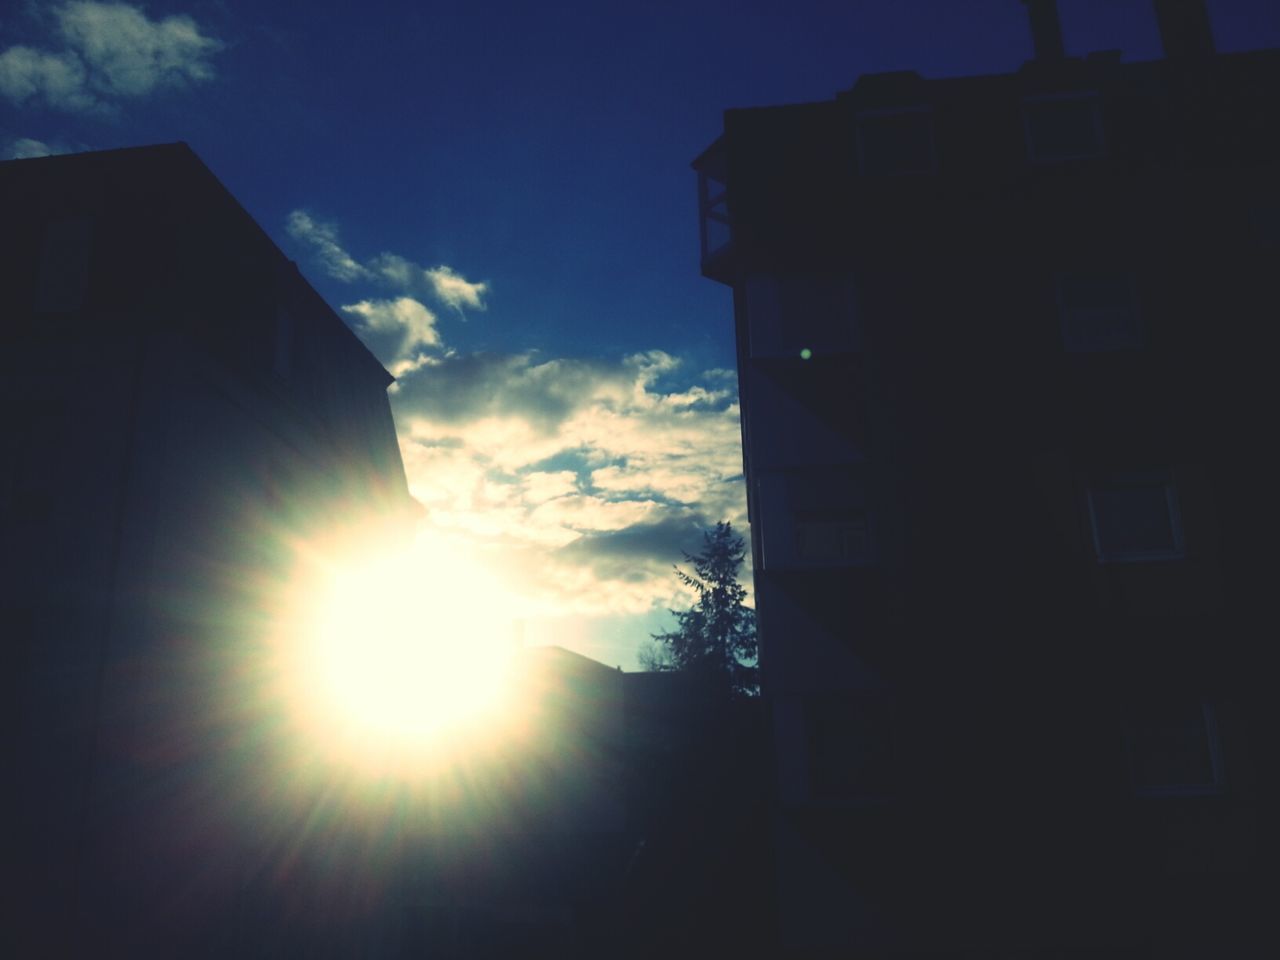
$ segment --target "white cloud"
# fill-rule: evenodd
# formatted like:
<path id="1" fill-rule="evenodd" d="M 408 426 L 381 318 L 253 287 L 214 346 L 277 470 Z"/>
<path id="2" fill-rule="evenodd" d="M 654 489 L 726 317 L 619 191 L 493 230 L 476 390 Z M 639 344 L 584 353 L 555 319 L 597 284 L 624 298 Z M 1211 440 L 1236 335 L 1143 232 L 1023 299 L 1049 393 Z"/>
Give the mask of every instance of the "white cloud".
<path id="1" fill-rule="evenodd" d="M 524 475 L 521 479 L 522 497 L 526 503 L 540 504 L 552 499 L 577 492 L 577 474 L 571 471 L 535 471 Z"/>
<path id="2" fill-rule="evenodd" d="M 401 297 L 393 300 L 366 300 L 342 306 L 344 312 L 357 316 L 365 329 L 372 332 L 393 334 L 399 338 L 397 357 L 402 358 L 401 371 L 407 373 L 431 362 L 423 356 L 411 357 L 418 347 L 439 347 L 441 340 L 435 327 L 436 317 L 421 302 L 409 297 Z M 406 366 L 403 361 L 412 357 Z"/>
<path id="3" fill-rule="evenodd" d="M 44 157 L 75 152 L 79 148 L 57 141 L 51 143 L 31 138 L 24 137 L 8 141 L 0 153 L 0 159 L 23 159 Z"/>
<path id="4" fill-rule="evenodd" d="M 424 275 L 423 269 L 405 258 L 395 254 L 384 252 L 373 259 L 369 265 L 369 270 L 381 279 L 384 283 L 405 291 L 416 291 Z"/>
<path id="5" fill-rule="evenodd" d="M 523 592 L 545 610 L 588 616 L 646 614 L 684 601 L 671 569 L 683 549 L 698 550 L 704 529 L 724 518 L 745 529 L 745 506 L 735 374 L 719 368 L 691 377 L 673 354 L 653 349 L 610 361 L 541 356 L 537 353 L 461 353 L 446 348 L 427 302 L 457 310 L 485 308 L 488 284 L 471 281 L 443 264 L 429 269 L 388 251 L 361 262 L 341 245 L 336 228 L 298 209 L 288 217 L 289 234 L 308 245 L 331 278 L 395 291 L 391 298 L 366 297 L 343 307 L 365 340 L 398 379 L 391 396 L 411 494 L 425 507 L 428 532 L 466 539 L 502 561 Z"/>
<path id="6" fill-rule="evenodd" d="M 335 225 L 315 220 L 303 210 L 294 210 L 289 214 L 286 225 L 289 235 L 309 246 L 328 275 L 338 280 L 351 281 L 368 276 L 368 271 L 349 254 L 338 242 L 338 233 Z"/>
<path id="7" fill-rule="evenodd" d="M 181 86 L 189 81 L 206 81 L 214 77 L 209 57 L 222 47 L 217 40 L 204 35 L 191 16 L 173 15 L 159 21 L 150 20 L 139 7 L 118 3 L 72 2 L 57 11 L 62 33 L 68 44 L 79 52 L 90 69 L 96 86 L 106 93 L 131 97 L 144 96 L 159 87 Z"/>
<path id="8" fill-rule="evenodd" d="M 117 99 L 141 97 L 162 89 L 211 80 L 215 72 L 209 59 L 223 46 L 219 41 L 203 33 L 191 16 L 175 15 L 152 21 L 140 7 L 119 3 L 106 3 L 78 0 L 53 10 L 65 48 L 53 51 L 17 45 L 0 54 L 0 93 L 14 103 L 76 112 L 113 110 Z"/>
<path id="9" fill-rule="evenodd" d="M 424 271 L 424 275 L 431 284 L 436 296 L 445 304 L 459 310 L 463 307 L 484 311 L 485 305 L 482 299 L 487 291 L 487 284 L 483 282 L 471 283 L 447 266 L 441 265 Z"/>
<path id="10" fill-rule="evenodd" d="M 700 531 L 721 518 L 746 527 L 738 410 L 722 378 L 709 385 L 679 380 L 679 360 L 663 351 L 653 351 L 610 362 L 517 355 L 455 355 L 406 376 L 394 401 L 411 490 L 428 509 L 428 524 L 504 545 L 527 589 L 545 599 L 550 607 L 592 616 L 641 613 L 679 602 L 679 585 L 670 572 L 682 549 L 697 549 Z"/>
<path id="11" fill-rule="evenodd" d="M 618 531 L 649 521 L 662 512 L 662 506 L 651 500 L 610 500 L 596 496 L 585 495 L 581 496 L 565 496 L 553 499 L 536 507 L 528 516 L 529 521 L 537 525 L 554 525 L 580 531 Z"/>
<path id="12" fill-rule="evenodd" d="M 702 471 L 690 469 L 683 456 L 677 454 L 662 459 L 666 461 L 658 465 L 630 465 L 626 467 L 612 466 L 593 471 L 591 475 L 591 485 L 597 489 L 610 494 L 631 496 L 644 494 L 657 495 L 669 500 L 685 502 L 696 502 L 702 495 L 706 487 L 705 476 Z"/>
<path id="13" fill-rule="evenodd" d="M 424 352 L 413 355 L 407 355 L 393 361 L 388 367 L 389 372 L 395 377 L 402 377 L 428 366 L 437 366 L 444 361 L 440 358 Z M 389 388 L 393 393 L 399 389 L 398 384 L 394 384 Z"/>
<path id="14" fill-rule="evenodd" d="M 52 53 L 23 46 L 14 46 L 0 53 L 0 94 L 18 105 L 43 105 L 55 109 L 71 111 L 83 111 L 93 109 L 99 101 L 86 89 L 87 77 L 85 67 L 79 58 L 72 52 Z"/>

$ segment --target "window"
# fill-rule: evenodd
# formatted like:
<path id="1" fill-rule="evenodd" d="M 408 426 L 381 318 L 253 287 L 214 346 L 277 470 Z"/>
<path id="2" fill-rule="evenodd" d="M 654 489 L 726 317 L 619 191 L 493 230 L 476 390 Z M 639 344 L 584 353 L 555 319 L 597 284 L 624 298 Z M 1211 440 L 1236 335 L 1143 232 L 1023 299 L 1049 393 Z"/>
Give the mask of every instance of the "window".
<path id="1" fill-rule="evenodd" d="M 892 709 L 889 696 L 882 690 L 850 690 L 842 692 L 816 695 L 806 701 L 804 713 L 810 798 L 820 801 L 876 800 L 893 793 Z"/>
<path id="2" fill-rule="evenodd" d="M 928 108 L 922 107 L 891 111 L 860 113 L 856 121 L 858 163 L 861 173 L 870 176 L 930 174 L 936 171 L 936 163 L 932 116 Z"/>
<path id="3" fill-rule="evenodd" d="M 1131 280 L 1126 274 L 1118 272 L 1091 272 L 1065 275 L 1059 279 L 1059 302 L 1064 346 L 1070 352 L 1099 352 L 1141 347 L 1141 335 Z"/>
<path id="4" fill-rule="evenodd" d="M 859 463 L 843 465 L 832 465 L 784 473 L 763 473 L 756 478 L 756 516 L 760 525 L 762 568 L 771 571 L 798 570 L 831 567 L 866 566 L 875 562 L 871 515 L 865 498 L 865 468 Z"/>
<path id="5" fill-rule="evenodd" d="M 1172 473 L 1168 469 L 1106 474 L 1094 477 L 1088 487 L 1088 504 L 1096 553 L 1100 562 L 1176 559 L 1184 555 L 1183 537 Z"/>
<path id="6" fill-rule="evenodd" d="M 1131 709 L 1127 733 L 1131 774 L 1134 788 L 1141 796 L 1201 795 L 1221 792 L 1224 780 L 1221 745 L 1214 711 L 1210 703 L 1191 697 L 1166 696 L 1147 700 Z"/>
<path id="7" fill-rule="evenodd" d="M 1104 154 L 1103 133 L 1098 98 L 1091 93 L 1029 99 L 1022 105 L 1029 157 L 1036 162 L 1050 162 L 1097 157 Z"/>
<path id="8" fill-rule="evenodd" d="M 845 274 L 792 273 L 783 275 L 757 274 L 748 277 L 745 286 L 750 357 L 754 359 L 767 358 L 808 359 L 853 351 L 857 340 L 853 278 Z"/>
<path id="9" fill-rule="evenodd" d="M 826 515 L 803 512 L 796 514 L 794 525 L 796 543 L 796 557 L 802 562 L 840 565 L 859 562 L 869 554 L 869 538 L 867 517 L 863 511 L 845 511 Z"/>

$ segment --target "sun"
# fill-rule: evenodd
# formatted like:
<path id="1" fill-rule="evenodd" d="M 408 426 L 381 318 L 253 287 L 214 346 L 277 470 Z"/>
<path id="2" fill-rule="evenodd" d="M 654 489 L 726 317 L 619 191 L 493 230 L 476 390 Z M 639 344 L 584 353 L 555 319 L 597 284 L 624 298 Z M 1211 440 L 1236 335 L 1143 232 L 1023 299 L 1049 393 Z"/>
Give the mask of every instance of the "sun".
<path id="1" fill-rule="evenodd" d="M 329 756 L 368 765 L 413 767 L 429 760 L 438 763 L 465 744 L 496 736 L 516 713 L 512 674 L 516 642 L 515 616 L 506 586 L 463 540 L 423 534 L 409 544 L 380 539 L 303 550 L 291 601 L 283 682 L 295 717 Z"/>

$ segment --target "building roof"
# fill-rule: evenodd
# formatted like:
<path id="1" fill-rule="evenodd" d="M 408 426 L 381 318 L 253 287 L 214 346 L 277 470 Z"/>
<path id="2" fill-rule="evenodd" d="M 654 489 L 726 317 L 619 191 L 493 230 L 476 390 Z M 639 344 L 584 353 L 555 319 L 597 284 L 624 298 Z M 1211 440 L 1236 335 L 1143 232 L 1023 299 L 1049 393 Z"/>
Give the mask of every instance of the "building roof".
<path id="1" fill-rule="evenodd" d="M 95 242 L 95 259 L 101 258 L 98 306 L 110 312 L 116 324 L 141 320 L 159 297 L 165 299 L 165 323 L 215 326 L 224 332 L 236 325 L 224 295 L 244 282 L 270 287 L 274 297 L 301 303 L 323 325 L 324 335 L 344 341 L 343 349 L 366 374 L 386 386 L 395 380 L 187 144 L 181 142 L 0 162 L 0 202 L 8 220 L 0 234 L 0 252 L 17 272 L 36 274 L 42 226 L 52 219 L 90 217 L 104 242 Z M 172 297 L 178 284 L 192 295 L 177 305 Z M 26 305 L 10 302 L 21 313 Z"/>

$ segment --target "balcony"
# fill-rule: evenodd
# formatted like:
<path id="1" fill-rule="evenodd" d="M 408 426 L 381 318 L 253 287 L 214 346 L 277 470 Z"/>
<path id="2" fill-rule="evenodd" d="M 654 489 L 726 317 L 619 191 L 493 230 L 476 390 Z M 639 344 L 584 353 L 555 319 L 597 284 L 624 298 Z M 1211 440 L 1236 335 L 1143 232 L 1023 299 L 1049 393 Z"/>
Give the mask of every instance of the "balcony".
<path id="1" fill-rule="evenodd" d="M 693 166 L 698 175 L 698 188 L 701 268 L 704 276 L 728 284 L 733 282 L 731 266 L 733 233 L 729 205 L 727 155 L 722 138 L 718 140 L 694 161 Z"/>

